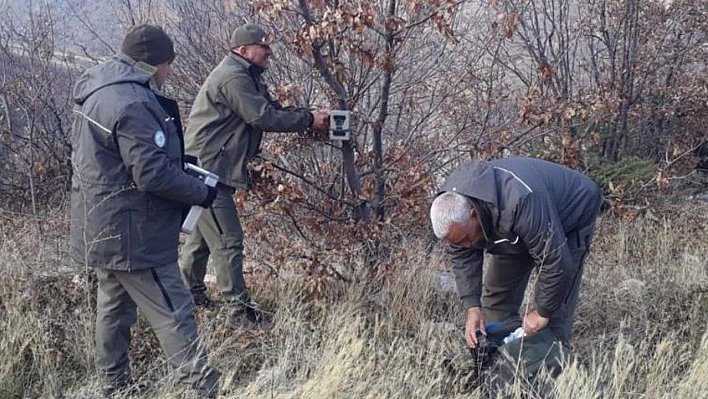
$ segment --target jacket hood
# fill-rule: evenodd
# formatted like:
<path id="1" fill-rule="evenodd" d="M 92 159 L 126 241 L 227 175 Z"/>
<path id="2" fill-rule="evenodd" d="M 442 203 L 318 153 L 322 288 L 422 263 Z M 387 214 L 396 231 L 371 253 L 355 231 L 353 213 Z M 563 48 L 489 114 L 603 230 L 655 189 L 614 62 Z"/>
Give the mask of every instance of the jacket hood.
<path id="1" fill-rule="evenodd" d="M 80 105 L 84 103 L 88 97 L 100 89 L 114 84 L 125 83 L 134 83 L 142 85 L 148 85 L 152 75 L 149 70 L 151 67 L 146 64 L 137 62 L 123 53 L 118 53 L 109 60 L 87 70 L 79 77 L 73 91 L 73 99 L 75 103 Z"/>
<path id="2" fill-rule="evenodd" d="M 469 197 L 481 200 L 490 204 L 495 207 L 498 207 L 498 188 L 495 179 L 494 167 L 484 162 L 472 162 L 460 166 L 454 170 L 442 186 L 440 193 L 449 191 L 456 192 Z"/>
<path id="3" fill-rule="evenodd" d="M 490 164 L 485 162 L 477 161 L 461 165 L 455 169 L 442 186 L 441 190 L 437 195 L 447 192 L 456 192 L 470 198 L 471 202 L 477 213 L 478 219 L 483 230 L 483 233 L 487 242 L 494 242 L 500 238 L 495 232 L 495 227 L 498 221 L 500 206 L 498 199 L 499 194 L 498 192 L 499 188 L 496 181 L 494 167 Z"/>

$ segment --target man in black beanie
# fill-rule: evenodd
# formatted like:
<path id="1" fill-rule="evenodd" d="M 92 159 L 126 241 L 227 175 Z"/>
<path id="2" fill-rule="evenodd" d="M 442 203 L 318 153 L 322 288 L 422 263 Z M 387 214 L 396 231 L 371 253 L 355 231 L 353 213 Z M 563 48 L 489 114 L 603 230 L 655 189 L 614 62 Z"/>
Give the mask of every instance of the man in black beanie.
<path id="1" fill-rule="evenodd" d="M 208 208 L 216 196 L 216 190 L 184 172 L 182 129 L 176 102 L 158 94 L 170 72 L 170 64 L 175 56 L 173 42 L 161 28 L 150 25 L 140 25 L 129 29 L 121 47 L 121 51 L 108 61 L 87 70 L 78 80 L 74 88 L 75 116 L 72 131 L 71 243 L 73 259 L 83 265 L 94 267 L 98 280 L 96 333 L 97 366 L 101 370 L 104 396 L 123 395 L 132 390 L 129 365 L 130 329 L 136 320 L 138 307 L 154 329 L 169 363 L 177 370 L 179 381 L 195 391 L 195 397 L 212 398 L 217 395 L 219 372 L 210 366 L 198 335 L 189 291 L 182 282 L 177 262 L 178 240 L 183 208 L 197 204 Z"/>

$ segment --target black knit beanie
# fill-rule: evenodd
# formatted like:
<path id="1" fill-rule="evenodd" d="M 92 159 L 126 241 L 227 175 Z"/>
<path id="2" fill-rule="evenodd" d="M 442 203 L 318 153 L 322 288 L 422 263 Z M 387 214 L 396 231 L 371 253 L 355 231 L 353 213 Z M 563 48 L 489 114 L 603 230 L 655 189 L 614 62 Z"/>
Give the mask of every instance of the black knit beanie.
<path id="1" fill-rule="evenodd" d="M 137 61 L 141 61 L 154 66 L 164 63 L 168 63 L 175 59 L 175 55 L 173 41 L 160 27 L 145 24 L 131 27 L 123 40 L 121 48 L 122 52 Z"/>

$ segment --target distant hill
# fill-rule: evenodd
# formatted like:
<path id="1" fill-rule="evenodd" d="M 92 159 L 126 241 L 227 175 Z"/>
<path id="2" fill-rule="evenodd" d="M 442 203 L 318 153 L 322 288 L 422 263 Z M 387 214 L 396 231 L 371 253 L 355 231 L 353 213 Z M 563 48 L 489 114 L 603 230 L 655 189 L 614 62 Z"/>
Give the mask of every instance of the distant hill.
<path id="1" fill-rule="evenodd" d="M 55 46 L 60 49 L 81 54 L 85 52 L 92 56 L 100 57 L 112 54 L 119 44 L 121 34 L 124 30 L 113 4 L 109 2 L 86 0 L 6 0 L 0 2 L 0 12 L 9 17 L 3 25 L 12 26 L 16 29 L 29 29 L 33 20 L 35 26 L 53 26 L 53 38 Z"/>

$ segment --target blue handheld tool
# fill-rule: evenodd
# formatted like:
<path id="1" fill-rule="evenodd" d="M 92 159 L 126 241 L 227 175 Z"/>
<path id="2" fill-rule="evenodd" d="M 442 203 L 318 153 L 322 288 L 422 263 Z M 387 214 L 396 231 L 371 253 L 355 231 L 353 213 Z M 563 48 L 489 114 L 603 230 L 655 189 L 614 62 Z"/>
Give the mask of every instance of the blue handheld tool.
<path id="1" fill-rule="evenodd" d="M 491 329 L 497 328 L 497 327 L 501 326 L 502 323 L 497 321 L 496 321 L 485 324 L 485 330 L 487 331 Z M 475 330 L 477 334 L 481 333 L 481 331 L 479 328 Z"/>

